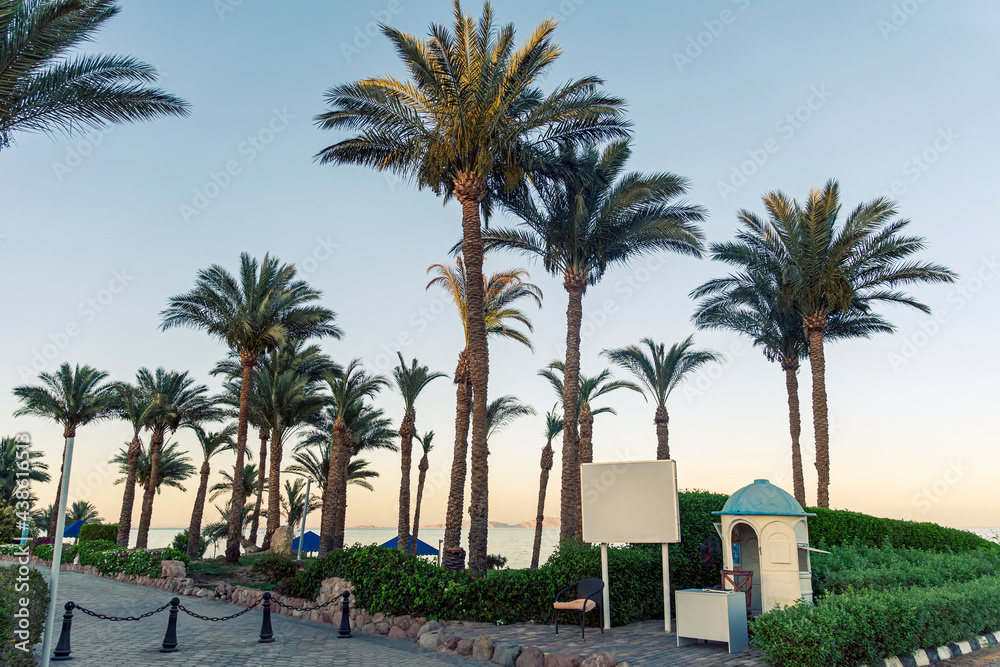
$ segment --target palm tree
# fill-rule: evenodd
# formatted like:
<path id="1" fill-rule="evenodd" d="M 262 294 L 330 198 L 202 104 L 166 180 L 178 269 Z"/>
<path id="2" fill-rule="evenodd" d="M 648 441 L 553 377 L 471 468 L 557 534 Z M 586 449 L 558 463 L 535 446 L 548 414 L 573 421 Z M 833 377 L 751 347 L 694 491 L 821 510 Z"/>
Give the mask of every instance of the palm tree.
<path id="1" fill-rule="evenodd" d="M 286 468 L 285 472 L 297 474 L 307 477 L 320 488 L 325 498 L 326 486 L 329 473 L 329 447 L 321 448 L 300 448 L 296 450 L 292 457 L 296 463 Z M 370 462 L 364 459 L 352 457 L 348 465 L 348 485 L 353 484 L 371 491 L 375 490 L 369 480 L 380 477 L 379 472 L 369 469 Z M 314 499 L 310 499 L 310 511 L 322 507 L 322 498 L 313 506 Z"/>
<path id="2" fill-rule="evenodd" d="M 155 393 L 146 386 L 124 382 L 117 382 L 112 385 L 115 400 L 112 408 L 115 417 L 128 422 L 132 426 L 133 436 L 129 446 L 129 477 L 125 483 L 116 541 L 118 547 L 124 550 L 128 547 L 134 503 L 136 467 L 142 444 L 141 432 L 149 427 L 154 419 L 163 414 L 160 401 Z"/>
<path id="3" fill-rule="evenodd" d="M 518 229 L 493 229 L 484 235 L 486 249 L 504 248 L 540 258 L 547 272 L 561 276 L 568 295 L 564 397 L 564 430 L 562 460 L 561 539 L 580 539 L 582 528 L 577 517 L 581 516 L 579 438 L 577 431 L 579 402 L 580 334 L 583 310 L 582 299 L 587 287 L 598 283 L 610 267 L 626 263 L 642 254 L 658 251 L 669 251 L 700 257 L 704 235 L 698 224 L 705 216 L 704 209 L 677 200 L 687 192 L 688 180 L 672 173 L 622 173 L 631 152 L 627 141 L 616 141 L 602 150 L 592 145 L 580 151 L 567 147 L 551 152 L 542 159 L 551 178 L 534 179 L 532 186 L 521 187 L 503 198 L 504 207 L 524 222 Z"/>
<path id="4" fill-rule="evenodd" d="M 254 388 L 251 400 L 251 423 L 257 418 L 262 436 L 260 470 L 257 483 L 257 499 L 254 507 L 249 541 L 255 544 L 264 487 L 264 470 L 267 453 L 265 434 L 269 434 L 271 445 L 271 456 L 267 482 L 268 496 L 267 524 L 262 549 L 269 549 L 271 537 L 280 525 L 280 468 L 284 444 L 300 427 L 316 419 L 330 400 L 319 392 L 325 373 L 340 371 L 339 367 L 315 345 L 306 346 L 302 341 L 289 341 L 280 348 L 265 354 L 254 371 Z M 227 403 L 238 407 L 240 367 L 237 360 L 231 359 L 217 365 L 213 373 L 223 373 L 229 376 L 225 394 Z"/>
<path id="5" fill-rule="evenodd" d="M 315 118 L 322 129 L 358 131 L 357 135 L 323 149 L 317 156 L 322 163 L 361 165 L 409 177 L 436 194 L 457 198 L 462 208 L 462 250 L 470 276 L 482 275 L 483 253 L 480 210 L 489 215 L 494 195 L 523 181 L 535 155 L 547 147 L 626 136 L 628 125 L 622 114 L 623 101 L 600 92 L 601 80 L 593 76 L 570 81 L 546 96 L 537 86 L 559 56 L 560 48 L 552 42 L 555 20 L 544 20 L 518 50 L 514 48 L 515 26 L 496 27 L 491 3 L 485 2 L 479 24 L 454 1 L 454 31 L 434 24 L 426 41 L 385 25 L 381 27 L 412 77 L 404 82 L 392 76 L 372 77 L 334 87 L 326 93 L 329 110 Z M 469 326 L 469 352 L 474 401 L 479 405 L 472 427 L 472 459 L 470 567 L 477 572 L 486 570 L 487 507 L 485 501 L 487 478 L 486 416 L 489 363 L 483 289 L 476 280 L 468 288 Z"/>
<path id="6" fill-rule="evenodd" d="M 77 521 L 81 521 L 85 523 L 99 523 L 103 521 L 94 505 L 88 501 L 74 501 L 69 509 L 67 510 L 66 519 L 67 524 L 73 523 Z"/>
<path id="7" fill-rule="evenodd" d="M 760 348 L 768 361 L 778 362 L 785 375 L 791 442 L 791 455 L 794 496 L 801 505 L 807 505 L 800 445 L 801 424 L 797 375 L 801 360 L 809 355 L 802 316 L 782 305 L 779 292 L 782 281 L 782 267 L 771 263 L 762 263 L 755 266 L 741 266 L 741 270 L 724 278 L 710 280 L 691 292 L 692 298 L 701 299 L 692 320 L 699 328 L 730 330 L 750 338 L 755 346 Z M 824 335 L 825 340 L 862 337 L 868 337 L 878 332 L 893 332 L 894 327 L 876 314 L 853 309 L 830 317 L 828 327 Z M 714 243 L 711 248 L 713 255 L 725 247 Z"/>
<path id="8" fill-rule="evenodd" d="M 78 428 L 110 417 L 113 397 L 110 387 L 105 381 L 109 374 L 86 365 L 76 365 L 75 369 L 65 362 L 55 373 L 39 373 L 42 386 L 17 386 L 12 392 L 22 405 L 12 414 L 16 417 L 31 416 L 49 419 L 61 425 L 65 442 L 54 506 L 60 507 L 66 449 L 76 434 Z M 56 533 L 58 512 L 53 512 L 50 517 L 47 534 L 53 537 Z"/>
<path id="9" fill-rule="evenodd" d="M 0 439 L 0 497 L 11 503 L 13 494 L 24 485 L 18 481 L 25 479 L 25 483 L 50 481 L 47 464 L 42 461 L 43 456 L 42 452 L 31 448 L 29 442 L 26 450 L 22 448 L 26 445 L 16 438 L 6 436 Z"/>
<path id="10" fill-rule="evenodd" d="M 73 52 L 83 43 L 89 41 L 121 8 L 112 0 L 51 0 L 27 2 L 4 0 L 0 5 L 0 35 L 4 36 L 0 50 L 0 150 L 10 146 L 14 132 L 74 133 L 84 128 L 102 128 L 108 125 L 152 119 L 164 116 L 188 116 L 190 106 L 184 100 L 147 85 L 157 81 L 155 68 L 128 56 L 114 55 L 80 55 Z"/>
<path id="11" fill-rule="evenodd" d="M 428 268 L 428 273 L 434 271 L 437 275 L 426 286 L 440 285 L 456 305 L 465 335 L 465 346 L 459 356 L 454 378 L 457 390 L 456 432 L 443 544 L 445 568 L 456 570 L 464 568 L 464 551 L 460 548 L 468 453 L 468 437 L 472 396 L 471 366 L 469 360 L 469 327 L 467 313 L 467 274 L 464 260 L 459 255 L 454 265 L 436 264 Z M 510 339 L 533 349 L 527 334 L 514 327 L 520 323 L 530 332 L 534 331 L 529 318 L 515 305 L 522 299 L 532 299 L 541 308 L 542 292 L 537 286 L 526 281 L 530 274 L 522 268 L 494 273 L 489 278 L 483 277 L 485 285 L 485 318 L 488 337 Z"/>
<path id="12" fill-rule="evenodd" d="M 222 452 L 232 450 L 235 446 L 234 438 L 236 431 L 236 424 L 229 424 L 220 431 L 216 432 L 207 432 L 199 426 L 195 430 L 202 450 L 203 460 L 200 471 L 200 481 L 192 512 L 188 535 L 187 553 L 192 560 L 198 560 L 201 555 L 201 529 L 210 472 L 210 459 L 215 455 Z"/>
<path id="13" fill-rule="evenodd" d="M 419 531 L 419 525 L 421 505 L 426 475 L 429 465 L 428 455 L 433 447 L 434 430 L 426 432 L 422 437 L 417 435 L 417 439 L 422 448 L 423 454 L 418 466 L 418 483 L 414 514 L 412 534 L 412 541 L 410 547 L 410 553 L 416 554 L 417 543 Z"/>
<path id="14" fill-rule="evenodd" d="M 238 280 L 221 266 L 214 265 L 198 273 L 195 288 L 190 292 L 170 299 L 168 307 L 161 313 L 163 330 L 181 326 L 202 329 L 225 342 L 229 349 L 240 357 L 241 377 L 235 469 L 239 477 L 244 463 L 253 379 L 253 370 L 262 354 L 279 347 L 287 340 L 305 340 L 312 337 L 341 337 L 343 332 L 334 324 L 335 312 L 312 303 L 320 299 L 322 293 L 310 287 L 305 281 L 295 279 L 296 270 L 293 265 L 283 264 L 266 254 L 261 263 L 244 252 L 240 257 L 241 266 Z M 230 505 L 241 510 L 229 513 L 231 522 L 226 549 L 226 563 L 238 564 L 241 544 L 240 513 L 245 502 L 240 486 L 235 485 Z"/>
<path id="15" fill-rule="evenodd" d="M 348 466 L 351 455 L 351 439 L 345 415 L 349 407 L 368 398 L 372 398 L 384 387 L 390 384 L 384 376 L 369 374 L 364 370 L 360 359 L 354 358 L 340 374 L 327 373 L 326 379 L 332 393 L 333 403 L 338 412 L 332 430 L 330 465 L 322 514 L 319 556 L 325 556 L 331 549 L 343 547 L 343 534 L 338 528 L 346 519 L 346 498 Z"/>
<path id="16" fill-rule="evenodd" d="M 46 507 L 39 509 L 32 510 L 31 517 L 33 524 L 37 527 L 43 530 L 49 530 L 48 528 L 51 524 L 53 515 L 56 510 L 55 504 L 51 504 Z M 47 536 L 54 537 L 54 533 L 51 532 L 47 532 Z"/>
<path id="17" fill-rule="evenodd" d="M 155 479 L 152 474 L 152 455 L 151 448 L 142 447 L 139 454 L 134 480 L 149 494 L 159 493 L 163 486 L 185 491 L 185 487 L 180 483 L 195 474 L 195 469 L 188 454 L 180 449 L 176 442 L 167 442 L 162 446 Z M 123 477 L 116 480 L 115 484 L 128 483 L 129 472 L 128 448 L 130 444 L 122 449 L 110 460 L 110 464 L 117 464 Z"/>
<path id="18" fill-rule="evenodd" d="M 187 372 L 168 371 L 160 366 L 154 373 L 143 367 L 137 371 L 137 384 L 140 391 L 152 397 L 158 406 L 146 425 L 150 432 L 150 443 L 151 477 L 156 480 L 159 475 L 160 453 L 167 434 L 174 433 L 180 428 L 192 428 L 204 422 L 219 419 L 223 414 L 208 396 L 208 388 L 204 385 L 197 385 Z M 136 544 L 136 548 L 143 549 L 147 547 L 155 495 L 153 486 L 147 486 L 144 490 Z"/>
<path id="19" fill-rule="evenodd" d="M 638 345 L 630 345 L 619 349 L 604 350 L 602 354 L 621 368 L 631 373 L 642 384 L 640 391 L 647 400 L 652 399 L 656 402 L 654 421 L 657 443 L 656 460 L 670 460 L 668 423 L 670 418 L 666 406 L 669 395 L 688 377 L 707 363 L 723 361 L 722 355 L 708 350 L 693 350 L 693 335 L 678 344 L 673 344 L 667 352 L 663 343 L 656 343 L 650 338 L 643 338 Z"/>
<path id="20" fill-rule="evenodd" d="M 242 468 L 240 479 L 241 481 L 239 485 L 244 494 L 245 498 L 257 492 L 257 464 L 249 463 Z M 214 501 L 221 496 L 232 495 L 234 475 L 230 472 L 224 470 L 219 473 L 223 480 L 211 486 L 209 490 L 211 493 L 209 500 Z M 265 478 L 265 487 L 267 483 Z"/>
<path id="21" fill-rule="evenodd" d="M 430 371 L 428 366 L 419 366 L 417 360 L 413 359 L 411 364 L 408 368 L 401 353 L 397 352 L 399 363 L 393 370 L 393 380 L 404 401 L 404 414 L 399 430 L 401 457 L 401 479 L 399 497 L 398 526 L 398 550 L 406 552 L 410 543 L 410 525 L 409 521 L 410 503 L 410 476 L 412 465 L 412 441 L 416 434 L 415 421 L 415 402 L 419 395 L 432 380 L 442 377 L 446 377 L 444 373 Z"/>
<path id="22" fill-rule="evenodd" d="M 762 197 L 769 218 L 765 221 L 749 211 L 739 211 L 738 216 L 743 227 L 733 242 L 723 244 L 713 252 L 716 258 L 732 265 L 747 267 L 767 265 L 782 267 L 779 297 L 784 307 L 802 316 L 812 372 L 812 399 L 818 480 L 817 506 L 829 507 L 830 458 L 829 453 L 829 429 L 825 380 L 824 338 L 832 316 L 856 309 L 867 315 L 875 304 L 883 302 L 910 306 L 926 313 L 931 309 L 900 289 L 905 285 L 923 282 L 954 282 L 956 274 L 944 266 L 908 259 L 925 246 L 924 238 L 900 235 L 910 221 L 899 218 L 895 203 L 883 197 L 859 205 L 839 224 L 839 183 L 831 178 L 822 190 L 812 190 L 804 206 L 777 190 Z"/>
<path id="23" fill-rule="evenodd" d="M 284 480 L 284 488 L 285 492 L 281 499 L 281 507 L 285 514 L 289 526 L 295 527 L 299 525 L 306 509 L 306 481 L 300 477 L 293 481 Z M 308 509 L 310 513 L 321 507 L 322 501 L 310 493 L 308 500 Z"/>
<path id="24" fill-rule="evenodd" d="M 549 474 L 553 466 L 553 453 L 552 442 L 563 430 L 563 421 L 553 409 L 546 416 L 546 427 L 545 431 L 546 443 L 542 450 L 540 465 L 541 469 L 539 487 L 538 505 L 530 569 L 536 569 L 539 565 L 541 543 L 544 519 L 544 509 L 546 492 Z"/>
<path id="25" fill-rule="evenodd" d="M 487 409 L 488 441 L 512 424 L 517 418 L 536 414 L 534 408 L 529 405 L 521 403 L 519 399 L 512 395 L 503 395 L 490 402 Z M 483 499 L 483 503 L 488 503 L 488 485 Z"/>

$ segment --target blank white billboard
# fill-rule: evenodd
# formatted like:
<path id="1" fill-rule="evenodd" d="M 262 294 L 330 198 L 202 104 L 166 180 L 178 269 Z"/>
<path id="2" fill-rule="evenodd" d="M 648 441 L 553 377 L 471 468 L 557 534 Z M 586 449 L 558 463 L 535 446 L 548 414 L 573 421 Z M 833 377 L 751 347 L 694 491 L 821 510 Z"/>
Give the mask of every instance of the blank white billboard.
<path id="1" fill-rule="evenodd" d="M 583 529 L 583 541 L 590 543 L 675 543 L 681 540 L 679 523 L 676 466 L 673 460 L 658 461 L 625 461 L 613 463 L 588 463 L 581 466 Z"/>

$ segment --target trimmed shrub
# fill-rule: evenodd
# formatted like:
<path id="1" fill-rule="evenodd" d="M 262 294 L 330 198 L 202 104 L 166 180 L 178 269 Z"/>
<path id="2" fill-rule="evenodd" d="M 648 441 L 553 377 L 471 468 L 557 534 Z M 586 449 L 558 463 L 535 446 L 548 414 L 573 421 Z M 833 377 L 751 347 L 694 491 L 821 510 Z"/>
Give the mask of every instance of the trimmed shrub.
<path id="1" fill-rule="evenodd" d="M 921 648 L 931 648 L 967 639 L 1000 628 L 1000 576 L 991 576 L 964 583 L 952 583 L 936 587 L 885 591 L 867 590 L 825 596 L 815 606 L 803 603 L 781 609 L 772 610 L 756 618 L 751 625 L 753 635 L 752 646 L 762 652 L 768 663 L 790 667 L 821 667 L 872 664 L 886 657 L 908 655 Z"/>
<path id="2" fill-rule="evenodd" d="M 37 664 L 31 649 L 36 643 L 40 642 L 48 603 L 48 587 L 43 576 L 36 570 L 31 567 L 25 576 L 16 565 L 11 567 L 0 567 L 0 634 L 4 638 L 0 643 L 0 664 L 12 667 L 22 667 L 33 666 Z M 22 614 L 20 601 L 24 597 L 30 602 L 27 607 L 28 625 L 26 630 L 20 627 L 19 619 L 14 614 Z M 27 634 L 14 634 L 23 632 Z"/>
<path id="3" fill-rule="evenodd" d="M 95 523 L 91 524 L 86 524 L 81 527 L 78 542 L 93 541 L 99 540 L 104 541 L 109 541 L 113 543 L 117 540 L 118 524 L 104 524 Z"/>
<path id="4" fill-rule="evenodd" d="M 185 529 L 173 537 L 172 548 L 186 553 L 189 539 L 189 529 Z M 203 558 L 209 544 L 209 543 L 202 533 L 199 537 L 199 558 Z"/>
<path id="5" fill-rule="evenodd" d="M 939 526 L 935 524 L 880 518 L 849 511 L 818 508 L 807 508 L 808 512 L 816 513 L 815 517 L 809 517 L 808 525 L 811 542 L 816 545 L 837 546 L 857 542 L 865 546 L 878 547 L 888 543 L 895 547 L 937 551 L 965 551 L 991 547 L 996 544 L 971 532 Z"/>
<path id="6" fill-rule="evenodd" d="M 271 554 L 259 558 L 254 561 L 250 568 L 251 574 L 262 577 L 268 582 L 272 584 L 276 584 L 283 580 L 295 577 L 299 569 L 299 565 L 294 561 L 289 558 L 276 554 Z"/>
<path id="7" fill-rule="evenodd" d="M 162 560 L 178 560 L 188 563 L 189 559 L 186 553 L 168 547 L 164 549 L 150 550 L 133 550 L 129 551 L 113 549 L 91 553 L 86 564 L 94 566 L 103 574 L 116 574 L 122 572 L 126 574 L 144 576 L 156 578 L 160 576 Z"/>
<path id="8" fill-rule="evenodd" d="M 38 544 L 32 548 L 32 554 L 43 560 L 51 561 L 53 556 L 54 544 L 50 538 L 45 538 L 49 540 L 47 543 Z M 61 546 L 63 550 L 61 563 L 72 563 L 77 553 L 77 545 L 65 543 Z"/>

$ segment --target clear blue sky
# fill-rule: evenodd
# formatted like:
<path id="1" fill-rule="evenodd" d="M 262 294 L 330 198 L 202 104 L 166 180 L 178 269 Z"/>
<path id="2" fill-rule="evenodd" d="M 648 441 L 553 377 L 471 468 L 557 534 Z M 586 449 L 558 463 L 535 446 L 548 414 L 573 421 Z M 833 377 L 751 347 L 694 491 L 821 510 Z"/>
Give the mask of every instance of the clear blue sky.
<path id="1" fill-rule="evenodd" d="M 960 285 L 916 288 L 940 320 L 901 310 L 888 311 L 900 333 L 828 347 L 834 507 L 969 526 L 1000 525 L 994 475 L 1000 464 L 994 420 L 998 275 L 1000 233 L 989 211 L 995 210 L 1000 7 L 989 2 L 761 2 L 757 0 L 644 3 L 498 1 L 499 19 L 515 22 L 523 36 L 547 15 L 561 15 L 556 38 L 566 51 L 544 86 L 596 72 L 612 92 L 628 99 L 635 130 L 633 169 L 673 171 L 692 179 L 691 200 L 711 210 L 705 229 L 711 242 L 731 237 L 738 207 L 760 210 L 759 195 L 776 187 L 800 198 L 832 176 L 840 179 L 846 206 L 894 189 L 912 230 L 930 240 L 923 258 L 947 264 L 963 276 Z M 215 262 L 234 268 L 241 250 L 298 263 L 337 313 L 347 336 L 324 347 L 341 362 L 358 355 L 381 368 L 399 340 L 405 354 L 451 374 L 461 345 L 461 330 L 451 307 L 424 289 L 428 265 L 444 261 L 459 232 L 458 208 L 362 168 L 318 167 L 311 156 L 340 136 L 316 130 L 310 118 L 323 110 L 323 91 L 337 83 L 401 68 L 383 38 L 366 36 L 377 16 L 404 30 L 424 34 L 430 21 L 450 22 L 450 2 L 266 3 L 248 0 L 133 1 L 87 51 L 129 53 L 160 68 L 163 87 L 191 101 L 194 114 L 72 139 L 22 135 L 0 158 L 5 205 L 0 227 L 0 258 L 6 314 L 0 375 L 0 432 L 30 431 L 57 472 L 62 432 L 48 423 L 9 417 L 16 405 L 9 391 L 35 363 L 50 371 L 63 361 L 90 363 L 126 380 L 141 366 L 188 370 L 215 387 L 207 372 L 226 351 L 198 332 L 157 330 L 166 298 L 190 288 L 197 270 Z M 782 372 L 734 336 L 699 332 L 696 341 L 725 353 L 729 360 L 671 398 L 671 443 L 681 486 L 729 493 L 760 476 L 789 488 L 787 416 Z M 491 445 L 491 518 L 512 523 L 533 517 L 543 414 L 556 400 L 535 372 L 562 351 L 566 299 L 560 281 L 528 265 L 545 294 L 544 309 L 534 312 L 536 354 L 506 342 L 492 346 L 491 393 L 514 393 L 541 413 L 516 424 Z M 616 270 L 587 294 L 583 369 L 592 374 L 601 366 L 599 351 L 650 336 L 670 344 L 691 334 L 689 290 L 725 269 L 706 260 L 666 257 L 650 272 L 644 261 Z M 122 423 L 81 430 L 71 500 L 89 496 L 108 520 L 116 520 L 121 489 L 99 468 L 130 435 Z M 596 418 L 595 460 L 654 457 L 653 408 L 632 393 L 609 397 L 619 415 Z M 424 516 L 429 523 L 443 520 L 454 416 L 454 386 L 443 380 L 433 383 L 418 405 L 418 431 L 437 431 Z M 394 524 L 399 458 L 378 454 L 376 492 L 352 491 L 349 523 Z M 186 525 L 194 494 L 165 491 L 157 501 L 154 526 Z M 800 373 L 809 498 L 815 500 L 807 368 Z M 489 270 L 525 265 L 522 258 L 490 256 Z M 387 393 L 379 400 L 398 421 L 402 401 Z M 547 514 L 559 513 L 554 481 Z M 37 492 L 49 503 L 53 489 L 43 486 Z"/>

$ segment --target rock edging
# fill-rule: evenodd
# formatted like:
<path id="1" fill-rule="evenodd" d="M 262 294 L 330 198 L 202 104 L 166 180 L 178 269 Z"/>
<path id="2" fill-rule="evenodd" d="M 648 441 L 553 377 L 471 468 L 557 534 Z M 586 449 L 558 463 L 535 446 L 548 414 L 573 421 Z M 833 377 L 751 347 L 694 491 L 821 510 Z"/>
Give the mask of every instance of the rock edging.
<path id="1" fill-rule="evenodd" d="M 1000 630 L 993 633 L 979 636 L 973 639 L 957 642 L 953 642 L 935 649 L 920 649 L 911 656 L 894 657 L 884 659 L 875 664 L 874 667 L 903 667 L 907 665 L 928 665 L 969 653 L 993 645 L 1000 644 Z"/>

